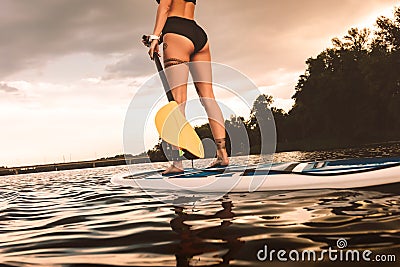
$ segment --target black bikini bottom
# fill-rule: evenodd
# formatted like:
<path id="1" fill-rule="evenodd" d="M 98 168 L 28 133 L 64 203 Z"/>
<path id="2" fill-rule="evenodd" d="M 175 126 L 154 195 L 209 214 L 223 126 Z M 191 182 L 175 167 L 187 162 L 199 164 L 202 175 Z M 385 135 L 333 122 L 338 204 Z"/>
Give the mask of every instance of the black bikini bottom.
<path id="1" fill-rule="evenodd" d="M 163 35 L 167 33 L 175 33 L 186 37 L 191 40 L 194 45 L 194 53 L 198 52 L 206 45 L 208 38 L 206 33 L 194 20 L 188 19 L 181 17 L 171 16 L 173 17 L 168 17 L 162 32 Z"/>

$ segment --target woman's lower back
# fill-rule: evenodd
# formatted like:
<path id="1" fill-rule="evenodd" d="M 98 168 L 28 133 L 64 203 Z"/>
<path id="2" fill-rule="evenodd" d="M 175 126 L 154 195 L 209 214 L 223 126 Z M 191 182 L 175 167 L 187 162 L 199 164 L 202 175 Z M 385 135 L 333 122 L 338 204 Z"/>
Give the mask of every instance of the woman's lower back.
<path id="1" fill-rule="evenodd" d="M 189 19 L 194 19 L 194 15 L 195 5 L 191 2 L 187 2 L 183 0 L 173 0 L 171 6 L 168 17 L 169 16 L 174 16 L 183 17 Z"/>

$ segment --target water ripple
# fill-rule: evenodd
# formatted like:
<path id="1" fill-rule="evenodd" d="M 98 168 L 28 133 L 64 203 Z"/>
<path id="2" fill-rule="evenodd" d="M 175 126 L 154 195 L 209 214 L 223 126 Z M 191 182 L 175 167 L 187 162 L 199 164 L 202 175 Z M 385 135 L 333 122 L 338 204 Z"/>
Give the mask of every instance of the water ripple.
<path id="1" fill-rule="evenodd" d="M 218 200 L 202 206 L 176 207 L 170 206 L 140 191 L 109 184 L 109 178 L 115 173 L 125 171 L 127 167 L 113 167 L 13 176 L 0 180 L 0 266 L 199 266 L 265 266 L 255 258 L 257 251 L 265 245 L 274 249 L 325 249 L 330 246 L 335 247 L 338 238 L 345 238 L 349 248 L 369 249 L 377 253 L 390 253 L 399 256 L 400 241 L 400 206 L 399 185 L 395 185 L 357 190 L 310 190 L 229 194 Z M 172 198 L 171 194 L 161 193 L 159 199 Z M 151 168 L 144 165 L 140 168 Z M 279 156 L 287 157 L 287 153 Z"/>

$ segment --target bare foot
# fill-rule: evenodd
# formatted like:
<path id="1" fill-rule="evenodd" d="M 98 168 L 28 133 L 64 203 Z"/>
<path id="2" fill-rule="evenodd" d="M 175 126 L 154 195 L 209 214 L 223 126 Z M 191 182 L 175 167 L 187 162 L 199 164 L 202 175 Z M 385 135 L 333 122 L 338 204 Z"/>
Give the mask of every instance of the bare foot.
<path id="1" fill-rule="evenodd" d="M 229 159 L 226 150 L 222 151 L 218 150 L 217 153 L 217 157 L 209 167 L 222 166 L 228 166 L 229 164 Z"/>
<path id="2" fill-rule="evenodd" d="M 162 175 L 166 175 L 178 173 L 182 173 L 184 171 L 182 167 L 178 167 L 173 164 L 174 165 L 172 165 L 163 172 L 162 171 Z"/>
<path id="3" fill-rule="evenodd" d="M 212 162 L 209 167 L 212 168 L 212 167 L 227 166 L 229 165 L 229 160 L 222 160 L 217 158 L 217 159 Z"/>

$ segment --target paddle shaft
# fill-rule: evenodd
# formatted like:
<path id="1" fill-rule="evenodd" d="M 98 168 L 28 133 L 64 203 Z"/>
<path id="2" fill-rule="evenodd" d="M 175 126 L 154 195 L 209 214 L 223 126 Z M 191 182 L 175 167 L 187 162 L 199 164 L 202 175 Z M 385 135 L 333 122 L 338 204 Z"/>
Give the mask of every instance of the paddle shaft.
<path id="1" fill-rule="evenodd" d="M 158 54 L 155 52 L 154 52 L 153 56 L 159 75 L 161 80 L 167 97 L 169 102 L 174 101 L 174 99 L 168 82 L 167 79 L 165 72 L 159 58 Z"/>

